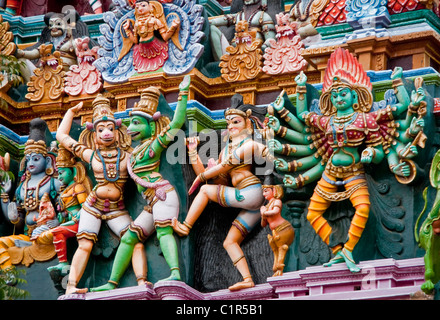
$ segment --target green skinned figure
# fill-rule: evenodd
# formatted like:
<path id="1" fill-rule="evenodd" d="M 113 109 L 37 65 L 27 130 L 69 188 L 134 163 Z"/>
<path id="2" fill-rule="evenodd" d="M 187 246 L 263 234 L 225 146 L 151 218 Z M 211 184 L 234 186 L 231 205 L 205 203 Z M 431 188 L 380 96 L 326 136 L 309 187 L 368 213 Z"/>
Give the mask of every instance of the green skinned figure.
<path id="1" fill-rule="evenodd" d="M 414 146 L 419 145 L 411 137 L 398 143 L 398 130 L 408 130 L 409 136 L 420 132 L 423 127 L 422 118 L 414 120 L 415 113 L 419 113 L 425 96 L 424 89 L 416 85 L 417 90 L 410 97 L 403 83 L 401 68 L 396 68 L 391 77 L 397 102 L 377 111 L 371 111 L 373 100 L 371 81 L 354 56 L 346 50 L 339 48 L 330 57 L 324 79 L 322 93 L 319 100 L 319 112 L 308 111 L 308 102 L 310 96 L 306 84 L 307 79 L 304 73 L 300 73 L 295 79 L 297 83 L 296 110 L 283 104 L 289 99 L 281 97 L 271 105 L 278 115 L 269 117 L 269 125 L 277 135 L 277 140 L 267 142 L 275 153 L 285 157 L 279 157 L 274 161 L 277 171 L 285 173 L 283 180 L 285 187 L 299 189 L 308 184 L 317 181 L 308 209 L 307 219 L 318 235 L 330 248 L 335 257 L 323 265 L 328 267 L 340 263 L 345 263 L 351 272 L 359 272 L 360 268 L 355 263 L 352 253 L 362 235 L 368 219 L 370 210 L 370 201 L 364 166 L 368 164 L 378 164 L 386 158 L 393 173 L 397 176 L 407 177 L 412 173 L 406 157 L 411 154 L 402 150 L 410 150 L 413 154 L 417 152 Z M 333 202 L 349 200 L 355 211 L 345 240 L 336 237 L 324 214 Z M 280 120 L 284 121 L 290 128 L 282 126 Z M 289 144 L 284 144 L 279 141 L 280 137 Z M 293 176 L 294 171 L 302 173 Z M 354 74 L 349 70 L 357 70 Z"/>
<path id="2" fill-rule="evenodd" d="M 180 91 L 178 104 L 172 121 L 167 117 L 156 111 L 159 101 L 160 91 L 154 87 L 149 87 L 142 92 L 140 101 L 135 104 L 130 115 L 130 123 L 128 131 L 134 141 L 140 141 L 139 145 L 133 150 L 128 168 L 128 172 L 137 185 L 138 190 L 147 202 L 143 210 L 130 226 L 122 238 L 116 254 L 110 278 L 107 284 L 96 288 L 92 288 L 91 291 L 104 291 L 116 288 L 120 280 L 131 261 L 139 285 L 145 284 L 147 277 L 146 257 L 143 242 L 156 230 L 160 246 L 171 273 L 169 277 L 162 280 L 181 280 L 179 265 L 177 244 L 173 234 L 172 219 L 178 217 L 180 204 L 178 194 L 170 182 L 164 179 L 159 171 L 161 154 L 173 140 L 175 135 L 185 122 L 190 77 L 186 75 L 179 87 Z"/>
<path id="3" fill-rule="evenodd" d="M 415 238 L 418 245 L 426 251 L 424 256 L 425 268 L 425 283 L 422 283 L 421 290 L 427 294 L 431 294 L 433 292 L 435 284 L 440 280 L 440 265 L 439 261 L 440 239 L 440 170 L 440 151 L 437 152 L 433 159 L 430 172 L 430 180 L 431 186 L 437 190 L 433 206 L 431 210 L 419 230 L 417 230 L 421 217 L 423 216 L 427 208 L 427 194 L 428 188 L 425 189 L 423 193 L 423 197 L 425 201 L 425 205 L 423 210 L 419 216 L 415 225 Z"/>

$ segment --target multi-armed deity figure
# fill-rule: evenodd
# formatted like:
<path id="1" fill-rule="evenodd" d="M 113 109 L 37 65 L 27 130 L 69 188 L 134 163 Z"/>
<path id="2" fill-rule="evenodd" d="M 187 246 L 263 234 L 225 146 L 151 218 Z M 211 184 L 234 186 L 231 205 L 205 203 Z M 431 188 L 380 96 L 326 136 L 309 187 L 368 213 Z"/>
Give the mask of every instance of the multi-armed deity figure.
<path id="1" fill-rule="evenodd" d="M 160 92 L 156 87 L 150 87 L 142 91 L 140 101 L 134 105 L 130 115 L 130 123 L 128 131 L 134 141 L 140 141 L 140 144 L 132 152 L 128 169 L 130 176 L 135 182 L 139 191 L 147 202 L 143 210 L 130 226 L 122 238 L 116 254 L 109 283 L 100 287 L 91 289 L 93 291 L 100 291 L 114 289 L 117 285 L 133 257 L 133 269 L 140 285 L 147 279 L 144 247 L 140 244 L 156 231 L 163 255 L 171 270 L 171 276 L 165 280 L 181 280 L 179 267 L 178 250 L 171 224 L 173 219 L 177 219 L 179 212 L 179 198 L 176 191 L 169 181 L 164 179 L 159 171 L 159 167 L 162 153 L 173 140 L 175 134 L 183 125 L 185 121 L 186 109 L 190 79 L 187 75 L 181 84 L 178 104 L 172 121 L 157 110 L 159 102 Z"/>
<path id="2" fill-rule="evenodd" d="M 90 179 L 87 175 L 85 166 L 80 162 L 76 160 L 72 153 L 62 146 L 60 146 L 56 159 L 56 164 L 58 171 L 58 179 L 64 187 L 58 198 L 57 206 L 59 218 L 63 223 L 57 227 L 42 233 L 35 241 L 45 244 L 49 243 L 53 243 L 56 251 L 59 262 L 57 265 L 49 267 L 48 271 L 58 270 L 63 274 L 67 273 L 69 264 L 67 258 L 67 239 L 76 236 L 78 230 L 79 218 L 79 212 L 82 206 L 91 190 L 92 185 Z"/>
<path id="3" fill-rule="evenodd" d="M 123 196 L 124 187 L 128 177 L 127 167 L 128 163 L 128 155 L 127 151 L 131 151 L 131 140 L 126 131 L 126 127 L 121 125 L 120 121 L 116 120 L 110 107 L 110 101 L 101 94 L 92 102 L 93 110 L 93 123 L 88 124 L 79 137 L 79 142 L 69 136 L 73 118 L 82 107 L 81 103 L 69 109 L 66 113 L 58 129 L 56 137 L 61 145 L 91 166 L 97 183 L 83 204 L 80 213 L 80 219 L 77 236 L 78 242 L 78 248 L 72 260 L 66 294 L 80 292 L 76 287 L 84 272 L 93 246 L 97 240 L 102 221 L 105 221 L 114 234 L 120 237 L 128 228 L 131 222 L 131 218 L 125 207 Z"/>
<path id="4" fill-rule="evenodd" d="M 331 249 L 335 256 L 325 265 L 330 266 L 336 263 L 346 263 L 351 272 L 361 271 L 353 259 L 352 253 L 364 230 L 370 212 L 370 201 L 364 168 L 364 164 L 379 164 L 385 157 L 398 154 L 401 160 L 405 160 L 405 153 L 400 152 L 396 153 L 394 141 L 399 140 L 394 120 L 407 113 L 407 121 L 400 121 L 407 126 L 398 130 L 418 131 L 411 126 L 417 124 L 412 119 L 425 96 L 421 86 L 412 96 L 412 102 L 402 80 L 402 69 L 398 68 L 392 73 L 393 85 L 398 103 L 376 111 L 371 111 L 373 103 L 372 85 L 366 73 L 356 59 L 346 50 L 338 48 L 329 59 L 323 84 L 322 94 L 319 100 L 319 112 L 308 112 L 309 104 L 306 83 L 307 77 L 302 73 L 296 77 L 297 86 L 296 115 L 284 107 L 285 100 L 280 97 L 273 105 L 279 115 L 292 129 L 282 126 L 277 118 L 270 117 L 270 125 L 278 136 L 289 143 L 285 144 L 275 140 L 270 143 L 275 152 L 288 157 L 289 162 L 281 158 L 275 161 L 277 170 L 284 172 L 304 171 L 295 177 L 288 174 L 284 176 L 285 187 L 300 188 L 314 181 L 319 180 L 310 201 L 307 218 L 316 232 Z M 332 232 L 332 228 L 323 215 L 333 201 L 340 201 L 350 199 L 355 210 L 346 240 L 341 242 Z M 390 162 L 390 168 L 393 173 L 404 176 L 410 174 L 407 162 L 397 163 Z"/>
<path id="5" fill-rule="evenodd" d="M 260 221 L 260 208 L 264 201 L 262 190 L 262 183 L 252 170 L 254 160 L 253 156 L 258 155 L 269 159 L 268 149 L 262 144 L 253 140 L 253 131 L 262 128 L 267 108 L 261 108 L 243 103 L 243 98 L 239 93 L 232 97 L 231 107 L 224 111 L 227 123 L 228 136 L 227 144 L 219 156 L 218 164 L 205 168 L 197 151 L 197 140 L 193 137 L 189 138 L 189 151 L 190 161 L 197 176 L 190 189 L 189 194 L 194 193 L 199 185 L 210 180 L 216 184 L 204 184 L 195 198 L 183 223 L 174 220 L 173 225 L 175 232 L 181 236 L 188 235 L 193 225 L 202 213 L 210 200 L 224 207 L 242 208 L 242 210 L 234 221 L 232 226 L 223 244 L 233 263 L 243 277 L 243 281 L 237 283 L 228 288 L 232 291 L 253 287 L 254 283 L 245 257 L 240 245 L 246 236 Z"/>
<path id="6" fill-rule="evenodd" d="M 29 138 L 25 145 L 25 156 L 21 162 L 20 169 L 24 171 L 21 177 L 21 181 L 15 192 L 15 201 L 11 202 L 7 194 L 10 191 L 11 183 L 7 189 L 3 190 L 2 196 L 1 207 L 4 215 L 8 221 L 15 225 L 15 230 L 13 235 L 0 238 L 0 266 L 2 270 L 6 270 L 12 267 L 10 256 L 8 252 L 8 248 L 16 246 L 16 240 L 29 242 L 31 233 L 37 226 L 36 219 L 39 215 L 40 201 L 46 194 L 52 202 L 56 198 L 60 189 L 60 182 L 54 178 L 55 169 L 54 168 L 55 164 L 54 157 L 48 153 L 46 143 L 46 134 L 47 125 L 42 119 L 36 118 L 31 121 Z M 57 217 L 46 222 L 51 228 L 56 227 L 59 223 Z M 23 233 L 18 233 L 21 229 Z"/>

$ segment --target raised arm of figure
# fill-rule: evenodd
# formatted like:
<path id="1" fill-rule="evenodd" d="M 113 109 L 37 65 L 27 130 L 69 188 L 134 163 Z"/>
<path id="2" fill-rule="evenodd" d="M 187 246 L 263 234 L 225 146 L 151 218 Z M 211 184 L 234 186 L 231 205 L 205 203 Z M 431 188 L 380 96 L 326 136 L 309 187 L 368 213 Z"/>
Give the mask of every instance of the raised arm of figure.
<path id="1" fill-rule="evenodd" d="M 409 104 L 410 106 L 410 98 L 409 94 L 404 85 L 403 80 L 403 69 L 400 67 L 396 67 L 393 71 L 391 76 L 392 82 L 392 86 L 393 86 L 398 103 L 392 106 L 396 109 L 392 111 L 394 116 L 398 116 L 408 109 Z"/>
<path id="2" fill-rule="evenodd" d="M 186 75 L 182 81 L 179 86 L 179 96 L 178 101 L 174 115 L 172 121 L 169 123 L 168 130 L 158 135 L 156 140 L 154 140 L 152 146 L 153 150 L 157 150 L 157 153 L 159 153 L 174 140 L 174 138 L 185 122 L 188 97 L 188 92 L 190 84 L 190 76 Z"/>
<path id="3" fill-rule="evenodd" d="M 279 117 L 285 121 L 290 127 L 292 129 L 298 132 L 302 133 L 306 132 L 306 127 L 303 122 L 302 122 L 291 112 L 285 107 L 285 99 L 289 99 L 285 95 L 285 91 L 283 90 L 276 100 L 272 103 L 269 105 L 275 109 L 279 115 Z"/>
<path id="4" fill-rule="evenodd" d="M 80 111 L 83 106 L 83 102 L 80 103 L 68 109 L 63 119 L 60 124 L 56 134 L 56 138 L 60 144 L 70 151 L 76 155 L 81 157 L 83 161 L 90 162 L 91 155 L 93 154 L 93 150 L 85 148 L 82 151 L 81 155 L 79 155 L 75 152 L 74 147 L 79 144 L 77 141 L 71 138 L 69 134 L 73 120 L 76 114 Z"/>
<path id="5" fill-rule="evenodd" d="M 307 76 L 305 75 L 303 71 L 301 71 L 300 74 L 295 77 L 295 82 L 297 83 L 296 92 L 296 103 L 297 117 L 302 121 L 304 115 L 309 112 L 308 110 L 307 91 L 306 84 L 307 80 Z"/>

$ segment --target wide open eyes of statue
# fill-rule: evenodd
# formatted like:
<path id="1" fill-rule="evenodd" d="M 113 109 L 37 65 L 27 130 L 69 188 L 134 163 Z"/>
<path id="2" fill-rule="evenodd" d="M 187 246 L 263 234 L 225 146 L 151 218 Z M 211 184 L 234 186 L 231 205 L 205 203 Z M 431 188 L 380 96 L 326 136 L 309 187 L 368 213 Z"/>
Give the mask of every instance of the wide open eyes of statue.
<path id="1" fill-rule="evenodd" d="M 336 88 L 338 89 L 333 89 L 331 92 L 331 98 L 332 104 L 336 106 L 337 107 L 347 106 L 347 107 L 352 105 L 353 101 L 353 96 L 351 90 L 348 88 Z"/>
<path id="2" fill-rule="evenodd" d="M 36 153 L 32 153 L 32 154 L 26 156 L 27 165 L 26 167 L 28 171 L 32 174 L 36 174 L 45 171 L 47 165 L 46 160 L 46 158 L 41 154 Z"/>
<path id="3" fill-rule="evenodd" d="M 128 132 L 131 136 L 133 140 L 146 139 L 151 137 L 151 128 L 150 123 L 146 118 L 138 116 L 132 116 L 130 119 L 130 124 L 128 128 Z"/>

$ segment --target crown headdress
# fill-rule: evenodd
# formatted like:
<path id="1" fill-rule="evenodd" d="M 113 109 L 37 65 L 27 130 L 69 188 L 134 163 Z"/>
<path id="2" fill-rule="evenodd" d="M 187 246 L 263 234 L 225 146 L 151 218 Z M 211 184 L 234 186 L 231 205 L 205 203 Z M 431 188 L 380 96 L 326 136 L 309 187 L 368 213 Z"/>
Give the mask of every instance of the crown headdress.
<path id="1" fill-rule="evenodd" d="M 110 105 L 110 100 L 102 95 L 103 94 L 98 94 L 98 95 L 94 100 L 92 103 L 93 111 L 93 125 L 96 125 L 98 122 L 103 121 L 111 121 L 115 122 L 114 114 L 111 110 Z"/>
<path id="2" fill-rule="evenodd" d="M 156 119 L 158 116 L 157 112 L 157 108 L 159 103 L 160 92 L 158 88 L 154 87 L 150 87 L 145 89 L 141 92 L 141 96 L 140 101 L 135 103 L 130 115 L 140 115 L 144 117 Z"/>
<path id="3" fill-rule="evenodd" d="M 60 145 L 56 159 L 56 166 L 59 168 L 73 168 L 76 162 L 75 157 L 69 150 L 67 150 L 64 146 Z"/>
<path id="4" fill-rule="evenodd" d="M 322 91 L 323 93 L 320 99 L 320 106 L 321 112 L 325 115 L 330 115 L 336 112 L 336 108 L 332 104 L 330 98 L 330 93 L 333 88 L 344 87 L 348 87 L 357 92 L 358 102 L 353 107 L 356 111 L 369 112 L 373 103 L 372 86 L 370 79 L 362 66 L 354 56 L 347 50 L 339 47 L 331 54 L 324 77 Z"/>

